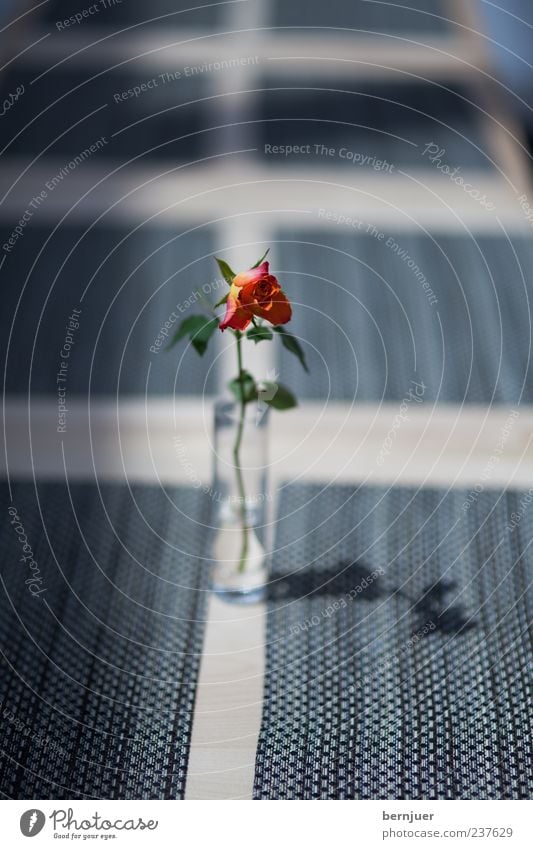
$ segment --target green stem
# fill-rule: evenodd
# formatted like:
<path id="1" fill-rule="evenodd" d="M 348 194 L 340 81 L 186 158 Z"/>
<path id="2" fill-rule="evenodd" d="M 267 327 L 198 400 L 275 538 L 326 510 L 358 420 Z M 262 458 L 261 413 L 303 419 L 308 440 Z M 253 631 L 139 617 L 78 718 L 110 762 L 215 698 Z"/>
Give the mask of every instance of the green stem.
<path id="1" fill-rule="evenodd" d="M 238 568 L 238 572 L 243 572 L 245 569 L 249 543 L 249 528 L 247 522 L 246 511 L 245 490 L 240 457 L 240 452 L 243 434 L 245 419 L 246 404 L 244 394 L 244 377 L 242 357 L 241 338 L 241 333 L 237 330 L 235 334 L 237 344 L 238 378 L 240 385 L 240 409 L 239 422 L 233 452 L 237 484 L 240 502 L 240 511 L 242 534 L 241 549 Z"/>

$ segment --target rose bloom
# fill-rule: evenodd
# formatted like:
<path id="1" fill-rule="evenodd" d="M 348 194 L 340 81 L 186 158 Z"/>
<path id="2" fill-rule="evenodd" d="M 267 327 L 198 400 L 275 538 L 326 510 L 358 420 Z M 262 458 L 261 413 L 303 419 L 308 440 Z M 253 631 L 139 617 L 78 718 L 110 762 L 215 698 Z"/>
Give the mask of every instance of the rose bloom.
<path id="1" fill-rule="evenodd" d="M 269 264 L 266 260 L 256 268 L 237 274 L 233 280 L 226 304 L 226 312 L 223 320 L 219 326 L 222 331 L 229 327 L 235 330 L 243 330 L 251 323 L 253 315 L 267 320 L 274 325 L 286 324 L 291 318 L 292 311 L 290 303 L 282 291 L 277 279 L 269 273 Z"/>

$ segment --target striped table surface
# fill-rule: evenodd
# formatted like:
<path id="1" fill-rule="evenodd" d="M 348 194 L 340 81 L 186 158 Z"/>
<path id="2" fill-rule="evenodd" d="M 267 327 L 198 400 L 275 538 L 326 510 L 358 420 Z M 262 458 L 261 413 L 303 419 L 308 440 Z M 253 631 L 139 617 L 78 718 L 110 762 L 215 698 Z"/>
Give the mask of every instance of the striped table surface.
<path id="1" fill-rule="evenodd" d="M 278 367 L 288 385 L 298 389 L 298 398 L 380 402 L 403 398 L 414 381 L 424 385 L 424 400 L 443 403 L 515 405 L 532 402 L 531 327 L 533 244 L 529 235 L 431 232 L 413 233 L 362 221 L 356 229 L 338 226 L 330 233 L 320 228 L 284 230 L 276 244 L 277 267 L 296 307 L 291 327 L 305 348 L 310 373 L 302 375 L 297 361 L 280 348 Z"/>
<path id="2" fill-rule="evenodd" d="M 2 644 L 0 789 L 6 798 L 293 798 L 525 798 L 531 790 L 527 667 L 531 657 L 527 633 L 533 515 L 531 493 L 517 491 L 312 484 L 281 485 L 267 603 L 235 608 L 209 596 L 210 505 L 197 489 L 174 487 L 19 482 L 1 486 L 2 509 L 7 519 L 2 540 Z"/>
<path id="3" fill-rule="evenodd" d="M 184 793 L 197 676 L 202 647 L 208 586 L 208 565 L 202 554 L 205 544 L 206 502 L 197 492 L 186 489 L 163 490 L 155 487 L 48 483 L 35 488 L 29 483 L 18 483 L 10 489 L 3 483 L 0 494 L 6 527 L 2 536 L 2 614 L 0 620 L 3 660 L 1 692 L 2 726 L 1 790 L 9 798 L 182 798 Z"/>
<path id="4" fill-rule="evenodd" d="M 307 374 L 291 353 L 279 345 L 278 362 L 267 362 L 264 348 L 257 353 L 262 375 L 275 367 L 300 399 L 314 402 L 377 403 L 400 401 L 418 390 L 426 402 L 517 406 L 533 402 L 532 336 L 533 270 L 533 243 L 529 235 L 497 236 L 481 232 L 462 234 L 442 232 L 413 233 L 367 223 L 356 232 L 345 227 L 326 230 L 317 221 L 317 228 L 283 230 L 274 241 L 277 271 L 295 307 L 290 331 L 299 338 L 310 367 Z M 213 304 L 227 289 L 212 260 L 217 232 L 207 226 L 190 233 L 141 221 L 134 226 L 112 223 L 35 226 L 25 237 L 26 251 L 5 255 L 3 271 L 14 283 L 6 291 L 0 322 L 0 355 L 5 361 L 5 389 L 13 397 L 52 396 L 68 382 L 69 399 L 110 399 L 118 395 L 120 400 L 192 395 L 203 399 L 219 387 L 226 363 L 221 333 L 211 341 L 214 360 L 200 359 L 185 343 L 170 354 L 164 350 L 184 317 L 205 310 L 205 297 Z M 66 340 L 73 352 L 67 369 L 59 370 Z M 123 281 L 110 302 L 109 277 Z M 0 235 L 3 242 L 9 237 L 10 225 L 5 225 Z M 28 324 L 38 328 L 28 344 Z"/>

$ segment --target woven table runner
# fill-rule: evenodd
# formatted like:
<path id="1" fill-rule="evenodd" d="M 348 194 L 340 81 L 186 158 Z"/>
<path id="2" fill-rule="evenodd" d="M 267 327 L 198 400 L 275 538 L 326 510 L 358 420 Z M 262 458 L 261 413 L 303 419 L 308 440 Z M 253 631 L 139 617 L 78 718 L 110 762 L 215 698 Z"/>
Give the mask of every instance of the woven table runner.
<path id="1" fill-rule="evenodd" d="M 510 406 L 533 402 L 532 320 L 533 280 L 533 241 L 529 235 L 515 235 L 511 238 L 477 233 L 466 235 L 439 233 L 425 234 L 374 228 L 375 233 L 352 233 L 344 226 L 325 233 L 319 228 L 310 232 L 297 229 L 280 232 L 276 250 L 278 271 L 287 279 L 295 309 L 290 331 L 303 341 L 310 371 L 304 375 L 298 361 L 280 347 L 278 368 L 288 386 L 296 389 L 299 398 L 357 401 L 396 401 L 405 399 L 418 383 L 419 400 L 474 404 L 503 404 Z"/>
<path id="2" fill-rule="evenodd" d="M 0 485 L 3 525 L 1 548 L 2 576 L 0 635 L 3 655 L 0 688 L 0 783 L 7 798 L 121 798 L 182 798 L 184 794 L 197 677 L 202 648 L 209 565 L 200 555 L 205 551 L 207 506 L 199 491 L 145 486 L 67 484 L 49 483 L 35 488 L 31 483 L 16 483 L 10 500 L 7 484 Z"/>
<path id="3" fill-rule="evenodd" d="M 533 497 L 528 493 L 340 486 L 292 485 L 282 491 L 273 566 L 267 630 L 267 664 L 263 715 L 257 755 L 254 796 L 259 799 L 504 799 L 528 797 L 531 787 L 529 687 L 528 594 L 533 562 Z"/>

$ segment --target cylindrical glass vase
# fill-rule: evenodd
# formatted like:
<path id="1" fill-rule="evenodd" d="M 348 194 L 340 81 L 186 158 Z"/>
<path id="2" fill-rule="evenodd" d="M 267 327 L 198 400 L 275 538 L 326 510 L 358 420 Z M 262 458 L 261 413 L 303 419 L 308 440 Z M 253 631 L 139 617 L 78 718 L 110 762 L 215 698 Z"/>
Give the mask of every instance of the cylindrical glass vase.
<path id="1" fill-rule="evenodd" d="M 213 482 L 213 496 L 216 507 L 214 514 L 213 569 L 212 588 L 217 595 L 230 602 L 249 603 L 260 601 L 265 595 L 267 575 L 268 534 L 271 498 L 268 486 L 268 431 L 269 407 L 261 402 L 247 404 L 243 410 L 238 402 L 228 399 L 221 399 L 215 403 L 214 440 L 215 456 Z"/>

